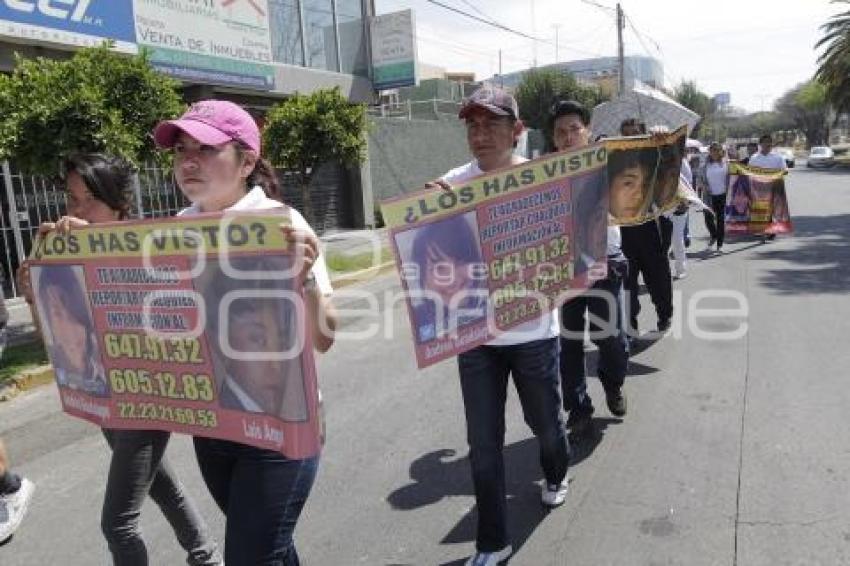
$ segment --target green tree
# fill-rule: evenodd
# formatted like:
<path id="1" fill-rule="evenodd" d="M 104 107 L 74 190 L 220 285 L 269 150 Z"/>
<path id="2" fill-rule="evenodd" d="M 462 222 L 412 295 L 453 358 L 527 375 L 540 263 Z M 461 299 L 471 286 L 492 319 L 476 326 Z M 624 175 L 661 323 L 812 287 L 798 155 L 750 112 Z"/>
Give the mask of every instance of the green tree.
<path id="1" fill-rule="evenodd" d="M 695 81 L 683 81 L 673 89 L 673 97 L 678 103 L 687 108 L 700 115 L 703 119 L 707 119 L 714 111 L 714 104 L 712 98 L 700 90 Z"/>
<path id="2" fill-rule="evenodd" d="M 776 103 L 776 111 L 789 118 L 797 128 L 804 133 L 809 145 L 823 145 L 828 143 L 830 122 L 832 122 L 832 113 L 827 94 L 827 87 L 816 80 L 812 80 L 798 85 L 784 94 Z"/>
<path id="3" fill-rule="evenodd" d="M 14 159 L 22 170 L 35 174 L 55 174 L 61 157 L 75 151 L 101 151 L 121 156 L 136 164 L 157 154 L 149 132 L 158 121 L 174 117 L 182 111 L 183 104 L 176 91 L 177 82 L 158 73 L 150 66 L 145 53 L 131 57 L 113 52 L 105 45 L 100 47 L 79 50 L 71 59 L 61 61 L 42 58 L 29 59 L 17 58 L 15 70 L 9 75 L 0 75 L 0 159 Z"/>
<path id="4" fill-rule="evenodd" d="M 268 113 L 263 135 L 263 152 L 272 163 L 293 173 L 297 178 L 304 204 L 304 214 L 309 223 L 314 221 L 309 191 L 312 175 L 321 164 L 334 159 L 344 165 L 354 165 L 362 162 L 367 148 L 365 110 L 363 104 L 350 104 L 337 88 L 316 91 L 309 95 L 297 94 L 271 108 Z"/>
<path id="5" fill-rule="evenodd" d="M 556 98 L 573 99 L 583 104 L 590 110 L 605 99 L 601 92 L 597 88 L 580 84 L 572 74 L 552 69 L 531 69 L 523 74 L 522 80 L 515 92 L 519 108 L 520 117 L 528 127 L 544 131 L 545 140 L 551 140 L 552 134 L 548 118 L 552 103 Z"/>
<path id="6" fill-rule="evenodd" d="M 819 67 L 816 73 L 815 77 L 825 88 L 827 96 L 837 113 L 850 112 L 850 9 L 833 16 L 826 24 L 820 27 L 824 32 L 824 36 L 816 43 L 816 48 L 827 47 L 818 60 Z M 850 5 L 850 0 L 833 0 L 832 3 Z"/>

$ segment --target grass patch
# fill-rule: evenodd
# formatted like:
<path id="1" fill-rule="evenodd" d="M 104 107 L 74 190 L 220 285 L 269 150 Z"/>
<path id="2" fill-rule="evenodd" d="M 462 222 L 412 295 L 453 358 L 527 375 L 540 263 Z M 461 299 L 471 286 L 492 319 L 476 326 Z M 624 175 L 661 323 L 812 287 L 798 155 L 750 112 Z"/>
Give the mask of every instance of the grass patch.
<path id="1" fill-rule="evenodd" d="M 374 255 L 372 251 L 349 255 L 348 254 L 328 253 L 326 258 L 326 262 L 329 270 L 336 274 L 349 273 L 376 267 L 391 260 L 393 256 L 391 252 L 388 248 L 381 248 L 380 258 L 376 266 L 374 262 Z"/>
<path id="2" fill-rule="evenodd" d="M 39 341 L 9 346 L 4 350 L 0 359 L 0 387 L 13 377 L 24 371 L 38 367 L 49 363 L 48 357 L 43 344 L 40 340 Z"/>

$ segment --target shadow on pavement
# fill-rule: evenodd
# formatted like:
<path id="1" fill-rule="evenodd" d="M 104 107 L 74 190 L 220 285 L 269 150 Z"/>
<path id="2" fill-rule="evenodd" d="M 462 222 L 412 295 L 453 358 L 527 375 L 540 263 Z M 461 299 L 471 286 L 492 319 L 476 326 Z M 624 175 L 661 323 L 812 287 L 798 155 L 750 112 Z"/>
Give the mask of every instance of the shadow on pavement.
<path id="1" fill-rule="evenodd" d="M 506 482 L 508 529 L 513 551 L 517 552 L 549 513 L 558 513 L 559 509 L 549 510 L 542 505 L 540 499 L 540 484 L 542 473 L 539 463 L 538 443 L 535 438 L 531 437 L 504 447 L 504 455 Z M 445 497 L 474 495 L 468 456 L 457 458 L 456 450 L 442 449 L 425 454 L 411 464 L 409 474 L 412 482 L 396 490 L 389 495 L 387 500 L 394 509 L 411 510 L 437 503 Z M 595 433 L 585 435 L 576 443 L 571 436 L 572 456 L 570 465 L 574 466 L 591 454 L 601 440 L 608 424 L 621 422 L 617 419 L 594 418 Z M 474 542 L 477 528 L 477 505 L 453 526 L 440 543 L 449 544 Z M 466 559 L 446 563 L 441 566 L 463 564 Z"/>
<path id="2" fill-rule="evenodd" d="M 783 247 L 767 247 L 762 251 L 757 252 L 755 259 L 781 261 L 794 266 L 769 270 L 761 279 L 760 284 L 783 295 L 828 294 L 843 294 L 850 291 L 850 214 L 829 216 L 813 216 L 793 217 L 794 227 L 797 245 L 789 248 Z"/>

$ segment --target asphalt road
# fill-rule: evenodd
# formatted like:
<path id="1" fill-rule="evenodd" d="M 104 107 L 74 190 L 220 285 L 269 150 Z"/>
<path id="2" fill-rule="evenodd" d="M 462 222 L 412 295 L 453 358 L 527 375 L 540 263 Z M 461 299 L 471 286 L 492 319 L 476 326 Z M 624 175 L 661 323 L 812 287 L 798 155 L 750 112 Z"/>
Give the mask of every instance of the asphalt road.
<path id="1" fill-rule="evenodd" d="M 677 310 L 673 334 L 635 354 L 627 384 L 630 412 L 623 421 L 609 417 L 598 382 L 591 379 L 591 393 L 597 401 L 597 435 L 574 446 L 571 493 L 565 506 L 547 514 L 540 506 L 536 449 L 513 394 L 509 397 L 506 448 L 510 519 L 515 565 L 619 565 L 827 566 L 850 564 L 850 446 L 847 327 L 850 305 L 850 172 L 797 170 L 791 173 L 788 191 L 796 234 L 765 244 L 749 237 L 730 240 L 722 257 L 706 253 L 703 220 L 692 214 L 693 241 L 689 278 L 675 283 Z M 328 417 L 328 440 L 316 484 L 295 534 L 304 564 L 324 566 L 460 564 L 473 550 L 475 508 L 468 468 L 460 393 L 454 363 L 447 362 L 421 372 L 415 370 L 409 332 L 394 277 L 385 277 L 357 288 L 379 297 L 380 315 L 351 311 L 360 304 L 347 299 L 344 335 L 319 364 Z M 107 564 L 109 560 L 98 526 L 108 452 L 97 428 L 60 413 L 55 389 L 50 385 L 0 405 L 0 428 L 18 469 L 38 484 L 31 511 L 19 533 L 0 552 L 2 566 Z M 202 485 L 187 437 L 174 437 L 168 452 L 220 538 L 223 520 Z M 148 503 L 142 521 L 153 565 L 177 565 L 185 562 L 159 510 Z M 731 340 L 709 340 L 700 333 L 732 333 L 744 325 L 746 332 Z M 640 323 L 645 329 L 655 325 L 653 310 L 645 307 Z"/>

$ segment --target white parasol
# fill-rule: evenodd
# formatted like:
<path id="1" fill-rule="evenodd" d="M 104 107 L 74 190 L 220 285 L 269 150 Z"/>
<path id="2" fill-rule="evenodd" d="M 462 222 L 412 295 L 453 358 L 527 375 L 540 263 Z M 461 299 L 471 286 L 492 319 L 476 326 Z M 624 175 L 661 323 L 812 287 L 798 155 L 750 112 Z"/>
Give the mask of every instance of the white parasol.
<path id="1" fill-rule="evenodd" d="M 591 121 L 591 130 L 594 136 L 603 135 L 607 137 L 620 136 L 620 125 L 625 119 L 635 118 L 644 123 L 649 129 L 656 126 L 665 126 L 669 131 L 673 131 L 682 125 L 687 124 L 689 133 L 694 129 L 701 119 L 699 115 L 678 103 L 664 93 L 645 84 L 636 82 L 632 90 L 621 97 L 598 105 L 594 108 Z"/>

